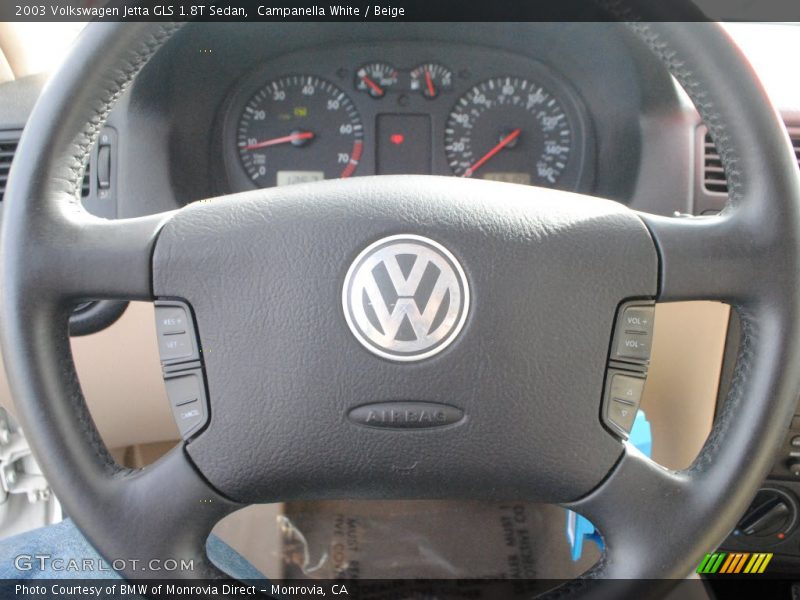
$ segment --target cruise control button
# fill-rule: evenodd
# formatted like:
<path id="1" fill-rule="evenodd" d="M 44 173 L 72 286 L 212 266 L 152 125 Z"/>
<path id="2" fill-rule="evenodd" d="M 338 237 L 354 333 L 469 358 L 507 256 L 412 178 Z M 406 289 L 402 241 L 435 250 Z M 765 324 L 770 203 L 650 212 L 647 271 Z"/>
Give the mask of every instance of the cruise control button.
<path id="1" fill-rule="evenodd" d="M 180 360 L 188 360 L 194 357 L 194 346 L 190 333 L 178 333 L 180 334 L 164 335 L 159 336 L 159 349 L 162 362 L 170 362 Z"/>
<path id="2" fill-rule="evenodd" d="M 187 314 L 185 308 L 178 306 L 156 306 L 156 318 L 157 330 L 160 335 L 168 335 L 181 333 L 185 333 L 189 327 Z"/>
<path id="3" fill-rule="evenodd" d="M 166 390 L 171 404 L 174 418 L 182 437 L 188 437 L 203 426 L 207 419 L 206 400 L 202 372 L 198 369 L 183 372 L 165 379 Z"/>
<path id="4" fill-rule="evenodd" d="M 179 430 L 184 437 L 190 435 L 202 422 L 204 413 L 203 408 L 198 400 L 194 401 L 176 408 L 174 414 Z"/>
<path id="5" fill-rule="evenodd" d="M 156 301 L 155 306 L 155 317 L 161 363 L 165 365 L 170 365 L 198 360 L 198 353 L 192 316 L 188 306 L 181 301 Z"/>

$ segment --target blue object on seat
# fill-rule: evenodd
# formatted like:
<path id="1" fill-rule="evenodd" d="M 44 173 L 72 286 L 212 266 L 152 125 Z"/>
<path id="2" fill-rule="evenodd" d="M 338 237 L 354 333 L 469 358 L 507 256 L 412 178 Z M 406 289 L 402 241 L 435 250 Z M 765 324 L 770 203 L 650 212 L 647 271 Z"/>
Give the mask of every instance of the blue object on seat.
<path id="1" fill-rule="evenodd" d="M 582 555 L 584 542 L 590 540 L 597 544 L 600 550 L 604 550 L 604 544 L 602 538 L 592 523 L 582 516 L 570 510 L 566 510 L 566 536 L 571 548 L 571 557 L 573 561 L 578 561 Z M 637 414 L 629 438 L 629 442 L 645 455 L 650 457 L 652 452 L 652 437 L 650 424 L 644 412 L 640 410 Z"/>

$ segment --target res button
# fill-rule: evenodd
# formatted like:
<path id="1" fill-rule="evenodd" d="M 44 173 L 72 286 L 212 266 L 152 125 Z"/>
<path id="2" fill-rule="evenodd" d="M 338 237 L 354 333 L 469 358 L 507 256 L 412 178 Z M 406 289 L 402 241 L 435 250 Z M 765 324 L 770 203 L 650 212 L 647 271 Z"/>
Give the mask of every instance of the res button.
<path id="1" fill-rule="evenodd" d="M 157 330 L 163 335 L 168 335 L 185 333 L 190 326 L 188 320 L 186 308 L 182 306 L 169 305 L 163 306 L 159 305 L 156 309 Z"/>
<path id="2" fill-rule="evenodd" d="M 160 357 L 163 365 L 187 362 L 198 360 L 198 353 L 193 323 L 188 306 L 181 302 L 173 301 L 157 301 L 155 305 L 155 317 Z"/>

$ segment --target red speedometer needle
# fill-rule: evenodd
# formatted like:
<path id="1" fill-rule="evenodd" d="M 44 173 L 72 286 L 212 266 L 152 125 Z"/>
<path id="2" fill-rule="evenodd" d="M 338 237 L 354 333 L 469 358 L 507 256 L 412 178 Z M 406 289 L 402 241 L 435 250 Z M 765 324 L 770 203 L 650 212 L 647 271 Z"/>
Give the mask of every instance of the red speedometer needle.
<path id="1" fill-rule="evenodd" d="M 369 78 L 369 77 L 365 75 L 361 78 L 367 86 L 375 93 L 382 96 L 384 94 L 384 90 L 376 83 Z"/>
<path id="2" fill-rule="evenodd" d="M 252 150 L 270 146 L 312 139 L 316 136 L 313 132 L 298 132 L 285 136 L 271 139 L 248 145 L 243 148 L 245 150 Z"/>
<path id="3" fill-rule="evenodd" d="M 428 90 L 430 96 L 433 97 L 436 95 L 435 89 L 430 71 L 426 69 L 425 72 L 425 77 Z"/>
<path id="4" fill-rule="evenodd" d="M 521 132 L 520 128 L 514 130 L 508 135 L 502 139 L 499 143 L 464 172 L 463 177 L 471 177 L 476 171 L 493 157 L 517 138 Z"/>

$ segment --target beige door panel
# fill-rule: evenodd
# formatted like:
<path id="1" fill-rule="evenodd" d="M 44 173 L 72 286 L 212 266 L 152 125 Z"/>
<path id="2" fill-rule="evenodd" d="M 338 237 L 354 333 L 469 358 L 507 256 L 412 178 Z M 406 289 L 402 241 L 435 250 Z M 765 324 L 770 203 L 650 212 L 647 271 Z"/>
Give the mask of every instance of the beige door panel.
<path id="1" fill-rule="evenodd" d="M 651 424 L 653 440 L 653 460 L 666 467 L 676 469 L 687 468 L 698 454 L 709 434 L 714 416 L 730 311 L 728 305 L 712 302 L 686 302 L 656 305 L 655 327 L 651 363 L 641 406 Z"/>
<path id="2" fill-rule="evenodd" d="M 176 440 L 180 437 L 171 415 L 160 368 L 152 304 L 135 302 L 130 304 L 120 319 L 110 327 L 96 334 L 72 338 L 72 351 L 80 381 L 93 418 L 107 446 L 113 450 L 135 445 Z M 12 403 L 4 370 L 0 370 L 0 405 L 10 407 Z"/>

